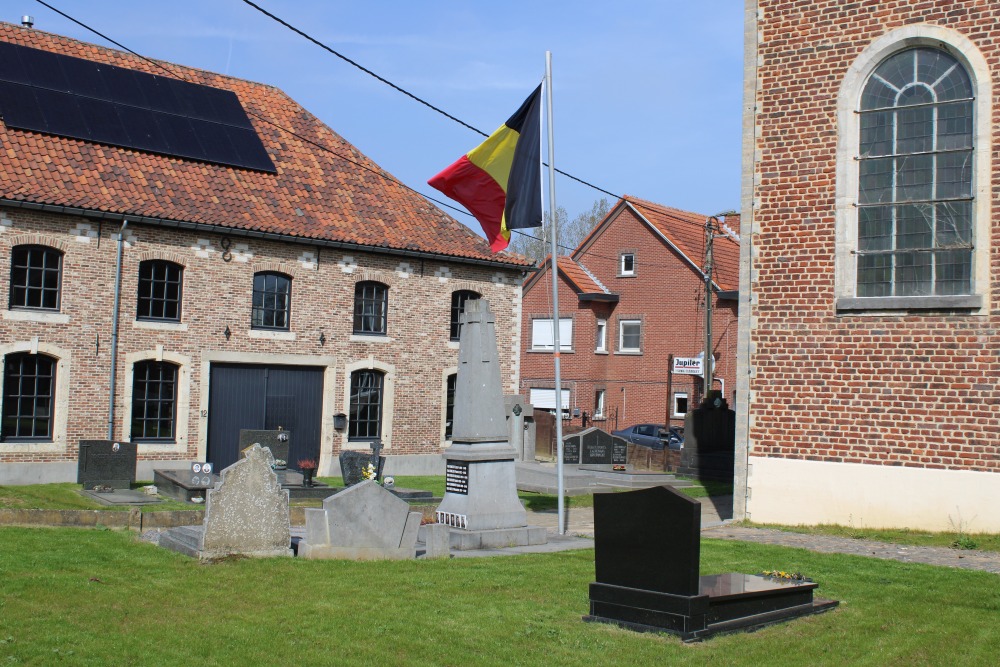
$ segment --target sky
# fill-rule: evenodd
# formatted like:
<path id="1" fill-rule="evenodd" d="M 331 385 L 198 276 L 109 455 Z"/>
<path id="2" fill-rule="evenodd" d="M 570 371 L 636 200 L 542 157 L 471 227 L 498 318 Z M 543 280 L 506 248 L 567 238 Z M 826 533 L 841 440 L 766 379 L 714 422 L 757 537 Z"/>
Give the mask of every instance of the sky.
<path id="1" fill-rule="evenodd" d="M 254 0 L 257 4 L 369 70 L 479 130 L 490 134 L 518 108 L 545 75 L 545 51 L 552 52 L 554 166 L 616 195 L 626 194 L 705 215 L 739 208 L 743 45 L 743 0 L 504 1 L 443 0 Z M 425 182 L 483 140 L 482 136 L 404 95 L 289 30 L 242 0 L 45 0 L 49 4 L 142 55 L 275 85 L 407 186 L 465 211 Z M 0 0 L 0 20 L 18 24 L 25 13 L 35 17 L 35 28 L 111 47 L 106 41 L 34 0 Z M 607 195 L 563 176 L 556 176 L 556 202 L 573 218 Z M 443 209 L 479 233 L 478 223 L 466 213 Z"/>

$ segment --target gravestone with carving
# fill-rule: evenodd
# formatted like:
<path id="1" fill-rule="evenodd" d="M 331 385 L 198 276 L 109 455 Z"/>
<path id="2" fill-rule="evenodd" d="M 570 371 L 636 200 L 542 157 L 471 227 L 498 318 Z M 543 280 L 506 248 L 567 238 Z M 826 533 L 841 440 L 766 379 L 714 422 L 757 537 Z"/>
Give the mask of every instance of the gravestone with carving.
<path id="1" fill-rule="evenodd" d="M 82 484 L 84 489 L 108 490 L 113 489 L 129 489 L 136 479 L 137 448 L 135 443 L 105 440 L 81 440 L 79 446 L 77 483 Z"/>
<path id="2" fill-rule="evenodd" d="M 324 500 L 322 509 L 305 508 L 305 537 L 298 544 L 298 556 L 309 559 L 393 560 L 415 558 L 416 544 L 422 516 L 421 512 L 409 512 L 409 504 L 372 480 L 368 480 L 350 487 Z"/>
<path id="3" fill-rule="evenodd" d="M 202 526 L 186 526 L 167 530 L 160 538 L 160 545 L 204 560 L 234 555 L 257 557 L 292 556 L 289 516 L 289 491 L 281 488 L 272 466 L 274 459 L 269 449 L 254 444 L 246 452 L 245 457 L 222 471 L 219 483 L 206 493 L 205 517 Z"/>
<path id="4" fill-rule="evenodd" d="M 583 620 L 613 623 L 635 630 L 673 633 L 685 640 L 702 639 L 717 633 L 753 629 L 792 618 L 826 611 L 836 606 L 838 602 L 813 597 L 817 584 L 810 581 L 774 581 L 762 576 L 736 573 L 699 576 L 701 503 L 668 487 L 661 486 L 632 492 L 594 494 L 596 582 L 590 584 L 590 614 Z"/>

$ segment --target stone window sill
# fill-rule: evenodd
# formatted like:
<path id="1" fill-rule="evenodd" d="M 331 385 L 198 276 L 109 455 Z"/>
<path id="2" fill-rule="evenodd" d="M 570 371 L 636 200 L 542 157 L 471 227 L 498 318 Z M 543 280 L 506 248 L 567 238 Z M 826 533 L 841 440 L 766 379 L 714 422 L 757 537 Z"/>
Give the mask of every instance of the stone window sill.
<path id="1" fill-rule="evenodd" d="M 294 332 L 274 330 L 265 330 L 251 329 L 249 332 L 249 338 L 292 341 L 296 340 L 296 335 Z"/>
<path id="2" fill-rule="evenodd" d="M 371 334 L 367 335 L 363 334 L 352 334 L 350 337 L 350 342 L 377 343 L 379 344 L 384 343 L 391 343 L 395 340 L 383 334 Z"/>
<path id="3" fill-rule="evenodd" d="M 70 322 L 70 318 L 68 314 L 56 312 L 50 312 L 27 310 L 7 310 L 3 312 L 3 319 L 14 321 L 23 321 L 43 323 L 66 324 Z"/>
<path id="4" fill-rule="evenodd" d="M 854 311 L 935 310 L 974 310 L 982 308 L 982 295 L 956 295 L 954 296 L 924 296 L 902 297 L 839 297 L 836 302 L 836 309 L 838 313 L 848 313 Z"/>
<path id="5" fill-rule="evenodd" d="M 155 321 L 137 320 L 133 322 L 133 328 L 138 329 L 166 331 L 174 331 L 185 332 L 189 329 L 187 323 L 177 322 Z"/>

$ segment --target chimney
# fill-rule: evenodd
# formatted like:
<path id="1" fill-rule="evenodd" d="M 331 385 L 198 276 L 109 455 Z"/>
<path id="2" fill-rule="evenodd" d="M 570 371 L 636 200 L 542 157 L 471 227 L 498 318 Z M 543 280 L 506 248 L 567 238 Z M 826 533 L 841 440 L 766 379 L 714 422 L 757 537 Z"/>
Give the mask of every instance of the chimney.
<path id="1" fill-rule="evenodd" d="M 34 17 L 29 15 L 23 15 L 21 18 L 21 25 L 27 28 L 32 28 L 34 24 Z"/>

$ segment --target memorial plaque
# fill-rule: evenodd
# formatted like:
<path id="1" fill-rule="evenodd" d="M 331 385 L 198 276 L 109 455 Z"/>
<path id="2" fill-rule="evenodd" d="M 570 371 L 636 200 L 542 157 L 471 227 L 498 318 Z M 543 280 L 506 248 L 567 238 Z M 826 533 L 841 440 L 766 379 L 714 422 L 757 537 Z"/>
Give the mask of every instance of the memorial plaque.
<path id="1" fill-rule="evenodd" d="M 446 467 L 446 492 L 464 495 L 468 495 L 469 471 L 469 463 L 465 461 L 458 461 L 448 460 Z"/>
<path id="2" fill-rule="evenodd" d="M 135 482 L 136 472 L 137 449 L 135 443 L 105 440 L 80 440 L 78 463 L 78 477 L 77 482 L 83 485 L 84 489 L 93 489 L 98 486 L 127 489 Z"/>
<path id="3" fill-rule="evenodd" d="M 570 436 L 564 437 L 563 442 L 563 460 L 564 464 L 580 464 L 580 440 L 579 435 L 575 434 Z"/>

